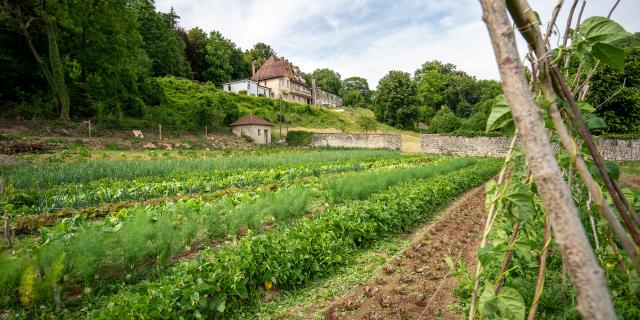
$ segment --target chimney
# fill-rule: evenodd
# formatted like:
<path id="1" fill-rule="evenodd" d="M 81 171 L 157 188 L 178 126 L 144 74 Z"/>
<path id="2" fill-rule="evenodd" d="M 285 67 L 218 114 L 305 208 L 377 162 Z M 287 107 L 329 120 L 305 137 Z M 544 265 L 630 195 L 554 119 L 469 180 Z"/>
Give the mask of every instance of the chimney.
<path id="1" fill-rule="evenodd" d="M 252 61 L 251 65 L 252 67 L 252 77 L 255 76 L 255 61 L 256 60 Z"/>

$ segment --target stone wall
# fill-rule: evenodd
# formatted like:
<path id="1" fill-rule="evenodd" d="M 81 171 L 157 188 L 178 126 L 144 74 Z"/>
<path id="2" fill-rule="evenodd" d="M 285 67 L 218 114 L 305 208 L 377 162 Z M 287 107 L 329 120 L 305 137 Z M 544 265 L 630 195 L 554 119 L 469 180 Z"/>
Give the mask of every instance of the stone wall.
<path id="1" fill-rule="evenodd" d="M 505 156 L 508 150 L 510 139 L 506 137 L 461 137 L 432 134 L 423 134 L 421 137 L 421 149 L 423 153 L 438 154 L 444 154 L 474 156 Z M 617 139 L 600 139 L 599 149 L 603 155 L 605 159 L 610 160 L 627 161 L 640 160 L 640 139 L 627 140 Z"/>
<path id="2" fill-rule="evenodd" d="M 600 139 L 599 148 L 605 159 L 611 160 L 624 161 L 629 161 L 640 160 L 640 139 Z"/>
<path id="3" fill-rule="evenodd" d="M 468 156 L 506 156 L 510 142 L 509 137 L 466 137 L 450 136 L 435 134 L 424 134 L 420 136 L 421 144 L 421 149 L 423 153 L 438 154 L 446 154 Z"/>
<path id="4" fill-rule="evenodd" d="M 340 133 L 312 133 L 310 145 L 316 147 L 334 147 L 357 148 L 375 148 L 400 149 L 402 144 L 401 135 L 399 134 L 362 134 Z"/>

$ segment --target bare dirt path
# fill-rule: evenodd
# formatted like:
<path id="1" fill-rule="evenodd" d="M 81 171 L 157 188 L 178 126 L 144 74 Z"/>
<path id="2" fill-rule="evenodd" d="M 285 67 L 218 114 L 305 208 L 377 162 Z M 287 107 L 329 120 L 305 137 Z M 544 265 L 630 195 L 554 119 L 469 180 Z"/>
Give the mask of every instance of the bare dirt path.
<path id="1" fill-rule="evenodd" d="M 444 211 L 437 220 L 415 233 L 411 246 L 383 265 L 366 284 L 354 286 L 347 294 L 336 298 L 321 311 L 326 319 L 441 319 L 457 319 L 461 316 L 448 306 L 456 301 L 452 294 L 458 281 L 451 273 L 444 259 L 449 256 L 453 261 L 462 260 L 470 272 L 474 269 L 474 254 L 478 244 L 484 221 L 484 187 L 480 186 L 466 193 Z"/>

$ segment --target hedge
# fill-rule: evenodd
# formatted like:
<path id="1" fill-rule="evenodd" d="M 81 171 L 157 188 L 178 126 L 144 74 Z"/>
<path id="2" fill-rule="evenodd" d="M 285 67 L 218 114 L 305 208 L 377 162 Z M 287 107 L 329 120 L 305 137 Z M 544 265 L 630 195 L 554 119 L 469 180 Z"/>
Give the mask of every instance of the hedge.
<path id="1" fill-rule="evenodd" d="M 287 145 L 292 146 L 306 146 L 310 145 L 311 141 L 311 138 L 313 134 L 312 132 L 302 131 L 289 131 L 287 134 L 286 139 Z"/>

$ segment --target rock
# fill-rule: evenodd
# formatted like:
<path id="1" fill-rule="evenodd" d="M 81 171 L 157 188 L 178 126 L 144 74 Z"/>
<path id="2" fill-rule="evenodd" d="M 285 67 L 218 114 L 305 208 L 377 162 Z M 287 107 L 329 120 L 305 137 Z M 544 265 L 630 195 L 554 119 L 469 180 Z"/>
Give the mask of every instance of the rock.
<path id="1" fill-rule="evenodd" d="M 149 142 L 146 142 L 141 146 L 145 149 L 154 149 L 158 147 L 154 144 Z"/>
<path id="2" fill-rule="evenodd" d="M 134 136 L 134 137 L 143 139 L 144 137 L 144 136 L 141 130 L 133 130 L 132 132 Z"/>

